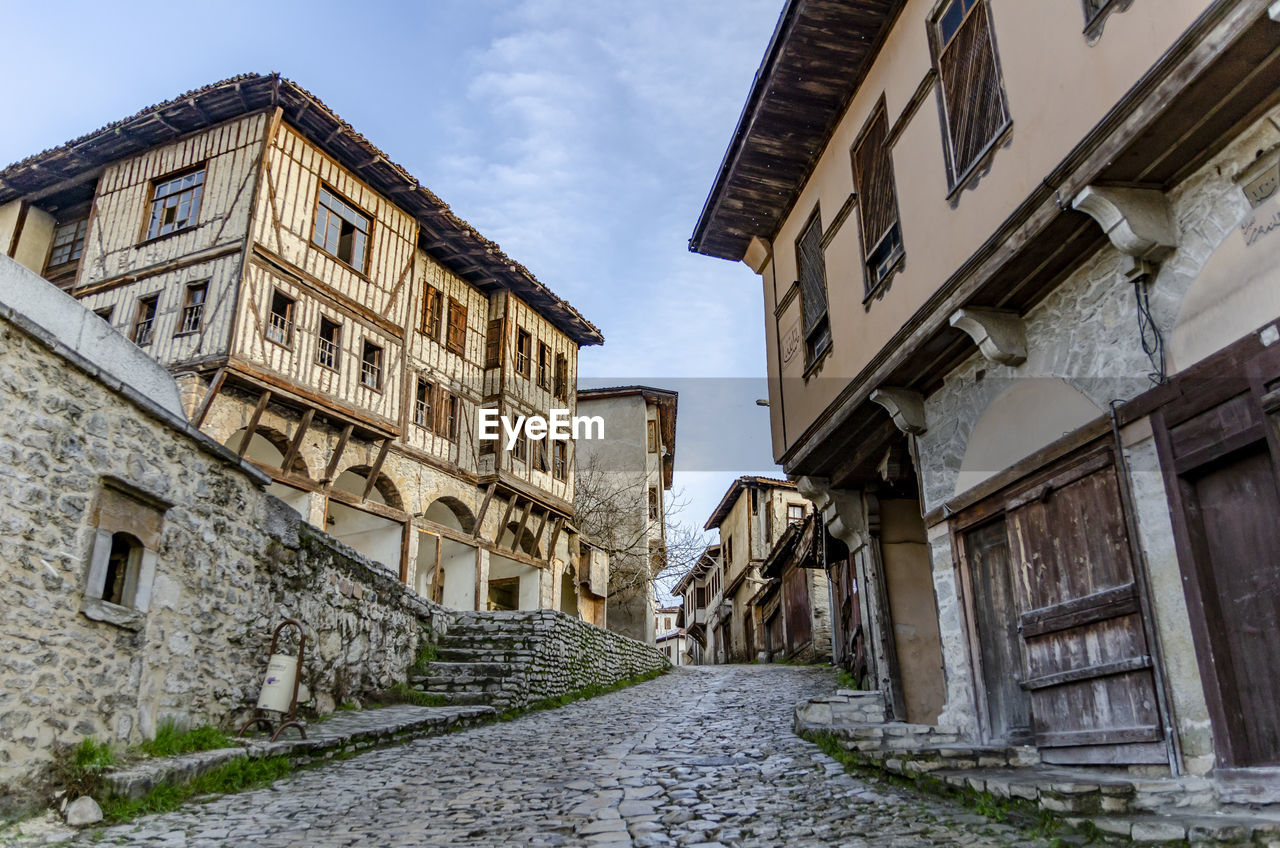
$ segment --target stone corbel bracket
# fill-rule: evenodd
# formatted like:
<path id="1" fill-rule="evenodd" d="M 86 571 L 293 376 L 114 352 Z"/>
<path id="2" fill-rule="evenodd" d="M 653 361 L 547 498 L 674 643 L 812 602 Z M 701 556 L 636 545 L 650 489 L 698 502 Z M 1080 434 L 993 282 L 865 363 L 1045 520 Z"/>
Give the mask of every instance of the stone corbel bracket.
<path id="1" fill-rule="evenodd" d="M 901 431 L 910 435 L 921 435 L 927 431 L 925 412 L 922 394 L 908 389 L 884 387 L 872 391 L 869 400 L 883 407 L 889 412 L 896 427 Z"/>
<path id="2" fill-rule="evenodd" d="M 949 323 L 968 334 L 978 346 L 984 357 L 994 363 L 1011 366 L 1021 365 L 1027 358 L 1025 322 L 1017 313 L 1009 311 L 974 307 L 965 307 L 959 309 L 949 317 Z"/>
<path id="3" fill-rule="evenodd" d="M 1177 235 L 1166 196 L 1159 190 L 1091 185 L 1084 188 L 1072 201 L 1073 208 L 1088 215 L 1098 222 L 1113 244 L 1123 253 L 1143 262 L 1159 263 L 1173 253 L 1177 247 Z"/>
<path id="4" fill-rule="evenodd" d="M 862 501 L 859 492 L 836 489 L 832 489 L 828 478 L 802 477 L 796 481 L 797 489 L 802 496 L 811 501 L 822 515 L 827 531 L 834 537 L 844 542 L 851 552 L 856 552 L 866 539 L 866 524 Z"/>

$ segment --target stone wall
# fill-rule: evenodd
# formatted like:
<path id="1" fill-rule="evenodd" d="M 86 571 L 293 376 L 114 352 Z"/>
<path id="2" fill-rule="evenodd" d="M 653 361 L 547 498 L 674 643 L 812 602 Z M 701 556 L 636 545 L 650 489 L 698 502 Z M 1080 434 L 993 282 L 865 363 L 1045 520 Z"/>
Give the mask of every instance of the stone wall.
<path id="1" fill-rule="evenodd" d="M 403 682 L 422 640 L 445 628 L 448 612 L 417 597 L 388 572 L 299 521 L 291 509 L 263 491 L 267 478 L 200 433 L 145 385 L 164 380 L 175 398 L 174 382 L 146 358 L 113 358 L 112 352 L 133 347 L 112 331 L 102 338 L 84 328 L 69 336 L 58 324 L 58 315 L 89 314 L 60 292 L 5 258 L 0 260 L 0 560 L 0 654 L 0 807 L 12 805 L 40 781 L 56 747 L 91 735 L 114 744 L 134 744 L 152 735 L 160 719 L 227 725 L 252 705 L 262 681 L 271 629 L 284 618 L 300 618 L 312 632 L 304 679 L 318 709 Z M 151 576 L 130 608 L 89 601 L 90 560 L 107 491 L 128 491 L 159 514 Z"/>
<path id="2" fill-rule="evenodd" d="M 542 701 L 582 691 L 591 687 L 613 685 L 645 674 L 668 670 L 672 665 L 656 647 L 595 626 L 552 610 L 456 613 L 445 638 L 451 642 L 461 636 L 470 648 L 502 652 L 510 667 L 507 672 L 492 679 L 484 688 L 490 702 L 501 710 L 518 709 Z"/>

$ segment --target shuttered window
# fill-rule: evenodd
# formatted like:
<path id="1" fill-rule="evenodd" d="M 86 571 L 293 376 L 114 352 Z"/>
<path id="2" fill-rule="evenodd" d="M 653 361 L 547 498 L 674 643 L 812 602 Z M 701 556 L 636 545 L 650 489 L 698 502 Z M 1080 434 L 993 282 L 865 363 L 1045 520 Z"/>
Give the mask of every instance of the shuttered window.
<path id="1" fill-rule="evenodd" d="M 854 148 L 852 155 L 862 233 L 865 268 L 865 286 L 868 293 L 874 291 L 898 266 L 904 254 L 892 161 L 887 141 L 888 124 L 883 101 Z"/>
<path id="2" fill-rule="evenodd" d="M 425 290 L 421 327 L 421 331 L 432 339 L 439 340 L 442 320 L 443 301 L 441 292 L 435 288 L 428 285 Z"/>
<path id="3" fill-rule="evenodd" d="M 568 392 L 568 368 L 567 357 L 563 354 L 558 353 L 555 357 L 554 386 L 554 395 L 557 399 L 566 400 Z"/>
<path id="4" fill-rule="evenodd" d="M 499 318 L 488 322 L 486 337 L 485 364 L 485 369 L 498 367 L 501 363 L 501 356 L 503 329 L 503 320 Z"/>
<path id="5" fill-rule="evenodd" d="M 820 216 L 816 211 L 796 243 L 797 262 L 803 327 L 806 345 L 806 365 L 810 364 L 822 355 L 830 345 L 830 333 L 827 314 L 827 293 L 824 260 L 821 243 L 822 232 Z"/>
<path id="6" fill-rule="evenodd" d="M 941 10 L 932 27 L 946 126 L 949 174 L 952 187 L 960 185 L 1008 126 L 1010 119 L 997 63 L 989 10 L 985 0 L 950 0 Z"/>
<path id="7" fill-rule="evenodd" d="M 455 353 L 462 354 L 465 348 L 466 322 L 467 312 L 466 307 L 451 297 L 449 302 L 447 348 Z"/>

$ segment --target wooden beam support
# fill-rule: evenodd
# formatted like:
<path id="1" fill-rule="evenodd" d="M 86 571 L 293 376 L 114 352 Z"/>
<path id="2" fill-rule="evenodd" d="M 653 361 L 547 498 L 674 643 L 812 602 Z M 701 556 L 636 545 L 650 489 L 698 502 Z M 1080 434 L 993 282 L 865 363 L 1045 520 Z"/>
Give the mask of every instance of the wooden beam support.
<path id="1" fill-rule="evenodd" d="M 562 517 L 557 517 L 556 521 L 553 527 L 551 538 L 548 547 L 548 553 L 546 559 L 547 564 L 551 565 L 555 555 L 555 547 L 566 520 Z"/>
<path id="2" fill-rule="evenodd" d="M 271 397 L 271 391 L 264 391 L 260 396 L 237 451 L 239 457 L 243 458 L 255 433 L 263 413 Z"/>
<path id="3" fill-rule="evenodd" d="M 551 513 L 549 510 L 544 509 L 539 522 L 537 531 L 534 534 L 535 546 L 541 543 L 542 536 Z"/>
<path id="4" fill-rule="evenodd" d="M 210 409 L 215 397 L 222 387 L 226 378 L 226 367 L 222 366 L 215 374 L 204 398 L 192 419 L 193 426 L 199 428 L 202 424 Z"/>
<path id="5" fill-rule="evenodd" d="M 338 443 L 332 454 L 322 482 L 327 485 L 332 482 L 335 475 L 336 470 L 354 427 L 353 423 L 348 423 L 343 430 L 339 438 Z"/>
<path id="6" fill-rule="evenodd" d="M 368 475 L 364 489 L 361 496 L 362 501 L 367 500 L 375 485 L 375 483 L 390 447 L 391 441 L 389 438 L 383 438 L 378 455 L 372 468 Z"/>
<path id="7" fill-rule="evenodd" d="M 514 536 L 510 549 L 514 552 L 519 545 L 522 536 L 525 531 L 534 503 L 528 500 L 517 529 Z"/>
<path id="8" fill-rule="evenodd" d="M 298 454 L 303 439 L 311 424 L 315 412 L 314 408 L 308 408 L 304 413 L 296 429 L 281 463 L 281 471 L 288 472 L 292 470 L 292 466 Z"/>
<path id="9" fill-rule="evenodd" d="M 486 489 L 486 492 L 476 519 L 472 534 L 473 538 L 478 538 L 481 532 L 482 525 L 496 488 L 496 483 L 490 483 Z"/>
<path id="10" fill-rule="evenodd" d="M 519 496 L 513 492 L 508 500 L 507 505 L 494 538 L 493 543 L 496 547 L 501 547 L 501 539 L 503 534 L 506 530 L 508 521 Z"/>

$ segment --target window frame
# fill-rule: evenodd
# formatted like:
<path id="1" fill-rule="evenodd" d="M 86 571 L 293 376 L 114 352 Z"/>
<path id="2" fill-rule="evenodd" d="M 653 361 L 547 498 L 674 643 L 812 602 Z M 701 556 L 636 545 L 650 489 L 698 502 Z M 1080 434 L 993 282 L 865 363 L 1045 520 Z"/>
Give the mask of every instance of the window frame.
<path id="1" fill-rule="evenodd" d="M 549 390 L 551 386 L 551 366 L 552 359 L 550 346 L 544 341 L 540 340 L 537 343 L 536 383 L 538 387 Z"/>
<path id="2" fill-rule="evenodd" d="M 415 391 L 412 410 L 410 419 L 413 424 L 429 433 L 434 433 L 435 398 L 436 384 L 423 374 L 418 374 L 415 384 Z"/>
<path id="3" fill-rule="evenodd" d="M 509 452 L 512 459 L 527 464 L 529 460 L 528 439 L 522 430 Z"/>
<path id="4" fill-rule="evenodd" d="M 42 276 L 62 276 L 79 266 L 86 245 L 89 220 L 89 213 L 62 221 L 55 222 L 53 233 Z M 59 247 L 58 243 L 59 233 L 69 227 L 74 228 L 69 253 L 75 254 L 60 262 L 55 263 L 52 258 Z"/>
<path id="5" fill-rule="evenodd" d="M 179 314 L 178 326 L 174 336 L 179 337 L 200 334 L 204 328 L 203 315 L 208 296 L 209 279 L 187 284 L 184 290 L 183 306 Z M 193 301 L 193 293 L 200 291 L 200 298 L 198 302 Z M 188 327 L 192 320 L 194 315 L 194 326 Z"/>
<path id="6" fill-rule="evenodd" d="M 86 565 L 85 587 L 80 612 L 89 619 L 136 631 L 142 629 L 149 608 L 158 558 L 157 553 L 163 533 L 165 515 L 172 505 L 113 478 L 102 478 L 94 504 L 93 534 Z M 110 562 L 115 541 L 121 535 L 133 540 L 122 577 L 120 597 L 114 598 L 108 595 L 107 580 L 111 572 Z"/>
<path id="7" fill-rule="evenodd" d="M 892 145 L 889 140 L 889 126 L 886 98 L 883 92 L 849 151 L 857 200 L 860 243 L 864 284 L 864 305 L 887 290 L 893 277 L 905 264 L 905 248 L 892 152 Z M 866 198 L 869 194 L 860 163 L 864 157 L 860 155 L 864 145 L 873 143 L 875 134 L 879 125 L 883 125 L 883 133 L 879 140 L 879 155 L 883 157 L 887 175 L 887 190 L 892 213 L 892 223 L 882 232 L 874 234 L 869 231 Z M 873 271 L 872 257 L 882 248 L 893 243 L 896 234 L 896 246 L 885 258 L 876 262 L 876 266 L 885 269 L 877 276 Z"/>
<path id="8" fill-rule="evenodd" d="M 130 339 L 139 347 L 149 346 L 155 339 L 155 327 L 159 314 L 159 305 L 160 291 L 139 297 L 130 333 Z M 148 305 L 151 311 L 147 317 L 143 319 L 143 311 Z"/>
<path id="9" fill-rule="evenodd" d="M 327 182 L 320 180 L 317 185 L 313 206 L 313 214 L 309 234 L 308 243 L 314 248 L 342 264 L 352 272 L 366 279 L 369 278 L 368 268 L 373 246 L 375 216 Z M 348 206 L 354 213 L 368 220 L 368 228 L 365 232 L 365 241 L 362 262 L 359 268 L 351 262 L 342 258 L 338 253 L 329 251 L 326 246 L 316 241 L 316 228 L 319 218 L 322 191 Z M 335 211 L 326 206 L 327 210 L 333 215 Z"/>
<path id="10" fill-rule="evenodd" d="M 530 379 L 532 371 L 533 339 L 532 333 L 523 327 L 517 326 L 515 368 L 516 373 L 526 379 Z"/>
<path id="11" fill-rule="evenodd" d="M 322 313 L 319 318 L 319 328 L 317 332 L 315 361 L 317 365 L 333 372 L 339 372 L 341 364 L 341 358 L 342 322 L 330 318 Z M 335 331 L 333 340 L 327 339 L 325 335 L 326 323 L 332 325 Z M 331 358 L 332 362 L 325 362 L 323 357 L 326 352 Z"/>
<path id="12" fill-rule="evenodd" d="M 137 241 L 139 245 L 149 243 L 198 228 L 200 214 L 203 210 L 204 187 L 209 183 L 209 162 L 205 160 L 196 164 L 184 167 L 153 178 L 148 182 L 147 200 L 144 206 L 140 235 Z M 192 188 L 199 190 L 199 196 L 195 199 L 194 208 L 188 216 L 186 225 L 163 233 L 151 234 L 151 226 L 157 200 L 156 193 L 158 186 L 197 173 L 202 173 L 200 183 Z M 164 195 L 168 197 L 176 195 Z"/>
<path id="13" fill-rule="evenodd" d="M 552 472 L 554 479 L 561 481 L 566 481 L 568 477 L 568 441 L 563 439 L 552 440 Z"/>
<path id="14" fill-rule="evenodd" d="M 792 502 L 787 502 L 787 523 L 790 524 L 802 523 L 805 519 L 805 508 L 803 504 Z M 792 514 L 793 510 L 800 510 L 797 516 Z"/>
<path id="15" fill-rule="evenodd" d="M 366 337 L 362 338 L 359 385 L 381 394 L 385 380 L 385 346 L 378 344 Z M 376 352 L 375 362 L 370 363 L 368 355 L 371 350 Z M 372 372 L 376 385 L 368 383 L 366 378 Z"/>
<path id="16" fill-rule="evenodd" d="M 559 400 L 567 400 L 568 394 L 568 359 L 566 355 L 562 353 L 556 353 L 554 363 L 553 390 L 553 396 Z"/>
<path id="17" fill-rule="evenodd" d="M 647 443 L 647 453 L 658 453 L 660 448 L 660 443 L 658 427 L 658 421 L 655 419 L 646 419 Z"/>
<path id="18" fill-rule="evenodd" d="M 295 325 L 294 316 L 297 306 L 298 298 L 288 293 L 277 286 L 272 289 L 271 299 L 268 303 L 267 321 L 264 326 L 263 335 L 266 340 L 288 350 L 292 350 Z M 277 297 L 287 300 L 288 304 L 283 316 L 283 322 L 276 322 L 276 316 L 280 314 L 275 311 Z M 277 329 L 282 334 L 282 338 L 275 338 L 272 333 Z"/>
<path id="19" fill-rule="evenodd" d="M 936 79 L 936 98 L 948 183 L 947 200 L 953 200 L 968 186 L 975 175 L 981 171 L 980 167 L 1007 135 L 1012 125 L 1012 117 L 1003 80 L 1003 72 L 989 0 L 971 0 L 972 4 L 964 13 L 955 31 L 945 44 L 941 40 L 940 23 L 945 12 L 955 3 L 971 2 L 968 0 L 939 0 L 926 20 L 927 34 L 932 66 Z M 947 47 L 952 43 L 980 6 L 986 19 L 987 32 L 1003 120 L 998 128 L 961 170 L 957 163 L 945 91 L 946 85 L 941 64 Z"/>
<path id="20" fill-rule="evenodd" d="M 801 328 L 804 345 L 805 362 L 804 377 L 808 376 L 831 350 L 833 342 L 830 325 L 830 298 L 822 238 L 823 234 L 820 205 L 816 205 L 795 239 L 797 291 L 801 314 Z M 817 233 L 817 251 L 822 261 L 820 265 L 822 280 L 823 303 L 821 313 L 814 319 L 812 327 L 806 327 L 804 304 L 806 300 L 803 279 L 804 262 L 801 244 L 812 229 Z"/>

